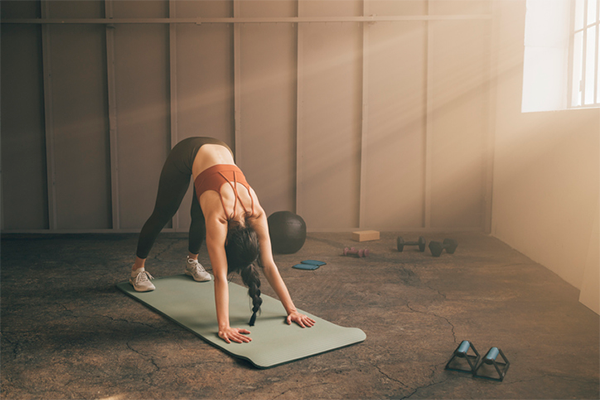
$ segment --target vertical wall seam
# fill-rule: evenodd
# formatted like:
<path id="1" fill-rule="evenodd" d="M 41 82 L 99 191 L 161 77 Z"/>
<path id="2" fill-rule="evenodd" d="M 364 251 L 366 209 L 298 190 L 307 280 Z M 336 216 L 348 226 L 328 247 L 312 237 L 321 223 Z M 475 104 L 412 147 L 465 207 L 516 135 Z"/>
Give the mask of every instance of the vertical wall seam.
<path id="1" fill-rule="evenodd" d="M 296 93 L 297 97 L 296 106 L 296 187 L 296 200 L 295 211 L 297 215 L 302 215 L 303 210 L 303 206 L 300 195 L 303 181 L 302 168 L 301 164 L 303 160 L 302 147 L 302 121 L 303 117 L 302 110 L 302 100 L 303 92 L 302 88 L 303 82 L 303 70 L 302 66 L 303 62 L 303 30 L 304 28 L 301 23 L 297 23 L 297 49 L 296 70 L 297 74 L 296 83 Z M 298 17 L 302 16 L 303 6 L 302 0 L 297 0 L 297 15 Z"/>
<path id="2" fill-rule="evenodd" d="M 600 68 L 600 62 L 599 58 L 600 54 L 600 24 L 596 24 L 596 33 L 595 44 L 596 42 L 595 51 L 595 58 L 594 56 L 595 64 L 595 69 L 596 76 L 592 78 L 598 81 L 600 75 L 597 70 Z M 600 101 L 598 91 L 599 93 L 600 82 L 596 82 L 594 86 L 594 96 L 592 100 L 592 104 L 598 104 Z M 600 21 L 600 4 L 597 4 L 596 9 L 596 21 Z"/>
<path id="3" fill-rule="evenodd" d="M 117 109 L 116 98 L 115 56 L 115 25 L 106 25 L 106 55 L 108 107 L 109 135 L 110 158 L 111 170 L 111 191 L 112 229 L 116 230 L 120 229 L 120 207 L 119 184 L 118 143 Z M 105 0 L 105 18 L 113 18 L 113 0 Z"/>
<path id="4" fill-rule="evenodd" d="M 488 23 L 489 40 L 488 43 L 489 48 L 488 57 L 488 78 L 486 87 L 487 91 L 488 105 L 488 113 L 487 117 L 488 127 L 488 131 L 485 137 L 487 143 L 484 152 L 485 158 L 484 162 L 485 176 L 484 186 L 485 190 L 484 197 L 484 219 L 483 224 L 484 233 L 491 234 L 492 230 L 492 215 L 494 172 L 495 137 L 496 111 L 497 59 L 497 43 L 496 34 L 497 30 L 496 17 L 496 4 L 494 1 L 491 5 L 492 18 Z"/>
<path id="5" fill-rule="evenodd" d="M 50 25 L 46 24 L 42 26 L 42 44 L 44 99 L 46 163 L 47 180 L 48 224 L 49 230 L 53 231 L 57 229 L 57 218 L 56 199 L 55 176 L 54 143 L 52 96 L 52 86 L 51 55 Z M 50 0 L 41 0 L 41 14 L 42 18 L 49 18 L 49 6 Z"/>
<path id="6" fill-rule="evenodd" d="M 241 109 L 241 29 L 241 25 L 238 23 L 233 23 L 233 45 L 234 51 L 233 58 L 234 80 L 233 78 L 234 92 L 234 149 L 236 164 L 243 168 L 242 150 Z M 240 17 L 240 0 L 233 0 L 233 9 L 234 17 Z"/>
<path id="7" fill-rule="evenodd" d="M 433 79 L 432 75 L 433 71 L 432 61 L 433 57 L 433 21 L 427 20 L 426 63 L 426 89 L 425 93 L 426 103 L 426 113 L 424 139 L 424 195 L 423 228 L 430 228 L 431 224 L 432 172 L 432 156 L 431 152 L 433 125 L 433 95 L 432 93 Z M 430 15 L 430 4 L 428 0 L 427 7 L 427 14 Z"/>
<path id="8" fill-rule="evenodd" d="M 362 23 L 362 97 L 361 122 L 360 140 L 361 144 L 360 163 L 359 192 L 359 207 L 358 224 L 359 228 L 365 228 L 366 208 L 366 187 L 367 173 L 366 169 L 367 151 L 367 139 L 369 126 L 368 121 L 369 112 L 368 107 L 368 85 L 369 63 L 368 53 L 369 47 L 369 28 L 370 24 Z M 367 16 L 369 11 L 369 0 L 363 0 L 363 16 Z"/>
<path id="9" fill-rule="evenodd" d="M 177 24 L 169 24 L 169 94 L 170 116 L 170 141 L 171 149 L 179 142 L 178 132 L 178 115 L 177 66 L 176 37 Z M 180 213 L 179 209 L 172 218 L 172 227 L 174 231 L 179 231 Z M 176 2 L 173 0 L 169 0 L 169 18 L 173 18 L 176 17 Z"/>

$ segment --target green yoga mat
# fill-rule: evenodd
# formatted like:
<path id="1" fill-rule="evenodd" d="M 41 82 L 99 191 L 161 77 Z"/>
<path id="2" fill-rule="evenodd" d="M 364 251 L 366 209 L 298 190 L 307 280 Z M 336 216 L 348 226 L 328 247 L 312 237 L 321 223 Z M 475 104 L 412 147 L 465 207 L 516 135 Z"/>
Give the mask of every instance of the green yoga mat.
<path id="1" fill-rule="evenodd" d="M 316 320 L 315 326 L 308 328 L 301 328 L 295 324 L 287 325 L 285 321 L 286 313 L 280 301 L 263 294 L 263 304 L 255 326 L 249 327 L 248 322 L 251 315 L 249 298 L 247 294 L 247 289 L 234 283 L 229 283 L 230 303 L 230 323 L 232 327 L 244 328 L 250 331 L 251 342 L 242 344 L 232 343 L 228 344 L 217 336 L 218 329 L 214 297 L 214 282 L 196 282 L 187 275 L 176 275 L 153 280 L 156 290 L 149 292 L 136 292 L 128 282 L 119 283 L 117 287 L 128 295 L 140 301 L 153 310 L 175 322 L 231 355 L 248 361 L 258 368 L 267 368 L 304 358 L 361 342 L 367 338 L 361 329 L 341 327 L 304 311 L 298 310 Z"/>

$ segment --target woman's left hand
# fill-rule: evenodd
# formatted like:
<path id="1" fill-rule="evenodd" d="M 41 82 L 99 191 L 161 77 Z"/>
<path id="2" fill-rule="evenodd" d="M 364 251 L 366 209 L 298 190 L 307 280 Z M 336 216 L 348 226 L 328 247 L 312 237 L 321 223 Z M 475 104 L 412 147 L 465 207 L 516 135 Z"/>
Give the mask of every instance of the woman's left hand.
<path id="1" fill-rule="evenodd" d="M 293 322 L 297 323 L 300 327 L 304 328 L 307 327 L 311 327 L 315 325 L 315 320 L 312 319 L 304 315 L 297 312 L 293 312 L 288 315 L 288 316 L 286 320 L 287 324 L 290 325 L 292 321 Z"/>

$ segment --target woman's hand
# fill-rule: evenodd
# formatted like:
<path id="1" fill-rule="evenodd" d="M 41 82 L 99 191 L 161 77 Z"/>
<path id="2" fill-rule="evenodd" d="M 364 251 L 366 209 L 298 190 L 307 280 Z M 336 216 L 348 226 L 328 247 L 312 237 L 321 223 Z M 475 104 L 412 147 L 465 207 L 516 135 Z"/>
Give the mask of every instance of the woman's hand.
<path id="1" fill-rule="evenodd" d="M 286 321 L 288 325 L 290 325 L 292 321 L 296 323 L 301 327 L 303 328 L 307 327 L 311 327 L 315 325 L 315 321 L 312 319 L 303 314 L 299 313 L 295 311 L 291 313 L 287 317 Z"/>
<path id="2" fill-rule="evenodd" d="M 249 343 L 252 339 L 245 335 L 250 334 L 250 331 L 245 329 L 233 328 L 229 327 L 218 331 L 218 336 L 222 339 L 227 343 L 231 343 L 231 341 L 238 343 Z"/>

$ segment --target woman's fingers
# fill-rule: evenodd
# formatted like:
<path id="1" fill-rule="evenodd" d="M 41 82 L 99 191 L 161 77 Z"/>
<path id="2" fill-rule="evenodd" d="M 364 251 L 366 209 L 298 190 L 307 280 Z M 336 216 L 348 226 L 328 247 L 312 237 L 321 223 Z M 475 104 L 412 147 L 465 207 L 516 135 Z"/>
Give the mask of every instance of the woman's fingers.
<path id="1" fill-rule="evenodd" d="M 233 339 L 235 342 L 240 343 L 247 343 L 251 341 L 251 338 L 244 336 L 240 334 L 236 334 Z"/>
<path id="2" fill-rule="evenodd" d="M 311 327 L 315 325 L 315 321 L 312 319 L 306 316 L 303 316 L 302 320 L 303 327 Z"/>
<path id="3" fill-rule="evenodd" d="M 231 343 L 231 341 L 238 343 L 249 343 L 252 339 L 243 334 L 250 334 L 250 331 L 243 329 L 231 328 L 226 331 L 219 333 L 219 336 L 227 343 Z"/>
<path id="4" fill-rule="evenodd" d="M 251 338 L 248 337 L 238 333 L 236 333 L 231 336 L 231 340 L 232 340 L 237 343 L 247 343 L 251 341 Z"/>
<path id="5" fill-rule="evenodd" d="M 292 321 L 298 324 L 299 326 L 303 328 L 307 327 L 311 327 L 315 325 L 315 320 L 312 319 L 302 314 L 294 313 L 287 316 L 286 322 L 290 325 Z"/>

